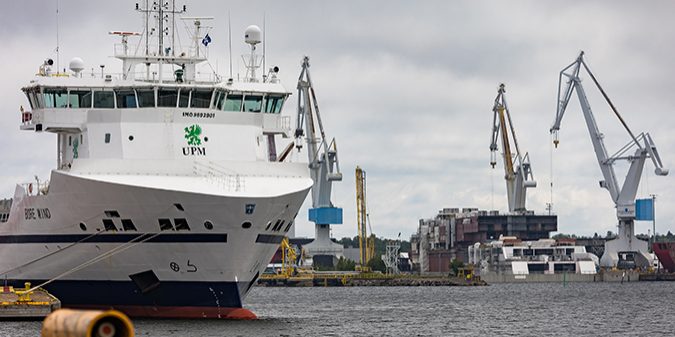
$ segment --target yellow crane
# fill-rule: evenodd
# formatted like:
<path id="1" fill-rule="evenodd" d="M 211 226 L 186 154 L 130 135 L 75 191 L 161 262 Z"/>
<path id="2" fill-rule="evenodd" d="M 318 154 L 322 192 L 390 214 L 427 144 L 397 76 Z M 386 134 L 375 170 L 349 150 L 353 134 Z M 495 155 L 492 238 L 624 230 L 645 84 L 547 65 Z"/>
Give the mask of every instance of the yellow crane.
<path id="1" fill-rule="evenodd" d="M 297 254 L 294 248 L 290 245 L 288 237 L 284 237 L 281 243 L 282 259 L 282 266 L 280 274 L 288 278 L 294 275 L 296 268 Z"/>
<path id="2" fill-rule="evenodd" d="M 355 171 L 356 177 L 356 192 L 357 214 L 357 227 L 359 242 L 359 265 L 356 269 L 365 272 L 370 271 L 367 265 L 368 261 L 374 256 L 374 238 L 368 236 L 367 226 L 369 226 L 369 218 L 366 206 L 366 172 L 357 166 Z M 372 227 L 371 229 L 371 236 L 372 234 Z"/>

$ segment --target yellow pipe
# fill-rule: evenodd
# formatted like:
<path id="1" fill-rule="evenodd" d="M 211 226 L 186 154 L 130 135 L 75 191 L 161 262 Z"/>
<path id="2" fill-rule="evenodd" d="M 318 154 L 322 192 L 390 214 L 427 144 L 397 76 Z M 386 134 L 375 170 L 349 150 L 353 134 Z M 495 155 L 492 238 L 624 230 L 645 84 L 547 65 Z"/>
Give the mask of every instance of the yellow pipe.
<path id="1" fill-rule="evenodd" d="M 133 325 L 127 316 L 118 311 L 112 310 L 104 311 L 60 309 L 55 311 L 45 318 L 41 332 L 41 337 L 135 337 Z"/>

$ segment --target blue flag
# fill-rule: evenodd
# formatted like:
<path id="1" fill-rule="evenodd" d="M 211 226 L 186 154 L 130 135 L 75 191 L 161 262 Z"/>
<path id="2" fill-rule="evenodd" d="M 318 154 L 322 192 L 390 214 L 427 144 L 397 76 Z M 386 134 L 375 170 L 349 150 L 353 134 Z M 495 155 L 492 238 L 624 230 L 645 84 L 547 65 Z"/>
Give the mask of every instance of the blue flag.
<path id="1" fill-rule="evenodd" d="M 208 34 L 208 32 L 202 40 L 202 44 L 205 46 L 208 46 L 209 42 L 210 44 L 212 40 Z"/>

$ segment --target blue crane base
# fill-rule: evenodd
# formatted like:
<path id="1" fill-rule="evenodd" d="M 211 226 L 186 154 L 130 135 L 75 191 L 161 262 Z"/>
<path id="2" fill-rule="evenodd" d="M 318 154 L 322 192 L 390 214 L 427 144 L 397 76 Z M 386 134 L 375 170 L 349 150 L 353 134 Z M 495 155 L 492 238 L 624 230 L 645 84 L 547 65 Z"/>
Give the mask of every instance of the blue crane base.
<path id="1" fill-rule="evenodd" d="M 321 207 L 319 208 L 313 208 L 309 209 L 309 220 L 317 224 L 343 224 L 343 212 L 342 208 L 330 207 Z"/>

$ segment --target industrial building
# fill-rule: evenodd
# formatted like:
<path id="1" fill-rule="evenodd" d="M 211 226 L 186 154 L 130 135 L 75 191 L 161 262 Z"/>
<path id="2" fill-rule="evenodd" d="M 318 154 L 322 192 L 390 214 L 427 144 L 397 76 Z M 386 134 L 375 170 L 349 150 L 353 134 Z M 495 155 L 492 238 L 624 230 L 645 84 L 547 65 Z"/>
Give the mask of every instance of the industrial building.
<path id="1" fill-rule="evenodd" d="M 549 238 L 551 232 L 557 231 L 557 215 L 538 215 L 529 211 L 521 214 L 503 213 L 496 211 L 487 211 L 474 208 L 444 208 L 432 219 L 420 219 L 417 232 L 411 236 L 411 261 L 414 269 L 422 273 L 448 273 L 450 269 L 450 262 L 454 259 L 464 262 L 468 262 L 468 247 L 478 242 L 488 242 L 497 239 L 501 236 L 517 237 L 522 240 L 532 241 Z"/>

